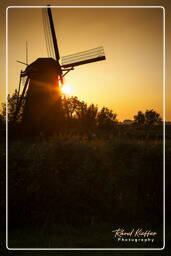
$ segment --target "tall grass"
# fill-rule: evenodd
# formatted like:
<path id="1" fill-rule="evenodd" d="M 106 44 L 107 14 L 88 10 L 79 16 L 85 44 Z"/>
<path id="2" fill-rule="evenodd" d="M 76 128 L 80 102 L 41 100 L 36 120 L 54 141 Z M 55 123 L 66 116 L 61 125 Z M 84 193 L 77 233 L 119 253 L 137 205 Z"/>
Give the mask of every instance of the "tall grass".
<path id="1" fill-rule="evenodd" d="M 96 138 L 92 139 L 75 136 L 76 137 L 54 137 L 48 140 L 42 138 L 32 141 L 19 141 L 11 143 L 9 147 L 9 225 L 10 227 L 35 226 L 54 226 L 62 223 L 68 225 L 86 225 L 104 222 L 115 223 L 140 221 L 145 223 L 149 221 L 154 224 L 162 221 L 162 176 L 163 172 L 162 159 L 162 141 L 148 141 L 124 139 L 114 137 L 109 139 L 100 139 Z"/>

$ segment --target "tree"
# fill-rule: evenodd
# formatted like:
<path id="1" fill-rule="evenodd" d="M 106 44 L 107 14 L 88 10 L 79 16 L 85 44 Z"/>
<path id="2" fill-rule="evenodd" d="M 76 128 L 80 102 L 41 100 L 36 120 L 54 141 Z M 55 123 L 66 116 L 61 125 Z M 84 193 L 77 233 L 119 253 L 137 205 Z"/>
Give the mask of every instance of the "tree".
<path id="1" fill-rule="evenodd" d="M 139 125 L 144 125 L 145 123 L 145 116 L 143 112 L 142 111 L 138 111 L 138 114 L 134 116 L 134 122 Z"/>
<path id="2" fill-rule="evenodd" d="M 77 110 L 80 103 L 80 102 L 77 97 L 72 97 L 74 96 L 68 98 L 64 98 L 62 101 L 62 103 L 65 117 L 68 118 L 73 118 L 76 113 L 76 109 Z"/>
<path id="3" fill-rule="evenodd" d="M 141 111 L 139 111 L 137 115 L 134 116 L 134 122 L 139 125 L 151 126 L 155 125 L 160 124 L 162 120 L 159 113 L 158 113 L 152 109 L 150 110 L 146 110 L 146 112 L 144 113 Z"/>
<path id="4" fill-rule="evenodd" d="M 2 107 L 0 117 L 1 122 L 4 122 L 6 119 L 6 104 L 4 103 L 2 103 L 1 106 Z"/>
<path id="5" fill-rule="evenodd" d="M 96 126 L 96 118 L 98 110 L 98 107 L 93 104 L 92 103 L 89 107 L 84 101 L 79 101 L 76 110 L 76 117 L 78 121 L 79 125 L 81 129 L 85 129 L 87 130 L 94 129 Z"/>
<path id="6" fill-rule="evenodd" d="M 8 121 L 12 121 L 14 120 L 14 116 L 16 111 L 17 103 L 20 98 L 20 95 L 18 98 L 18 93 L 16 89 L 12 95 L 8 94 L 7 100 L 8 106 Z M 7 111 L 6 103 L 2 103 L 1 119 L 6 120 L 6 109 Z M 21 120 L 21 116 L 23 111 L 23 105 L 22 103 L 20 110 L 18 114 L 18 120 Z"/>
<path id="7" fill-rule="evenodd" d="M 116 116 L 117 116 L 113 111 L 108 109 L 108 108 L 103 107 L 99 113 L 98 112 L 97 119 L 98 127 L 101 129 L 109 130 L 112 129 L 117 122 Z"/>
<path id="8" fill-rule="evenodd" d="M 68 98 L 64 98 L 63 101 L 63 105 L 64 115 L 66 119 L 66 121 L 69 125 L 66 127 L 73 126 L 74 123 L 76 125 L 74 126 L 79 126 L 79 128 L 88 130 L 96 127 L 96 119 L 98 111 L 98 107 L 96 105 L 92 104 L 88 106 L 88 104 L 83 101 L 81 101 L 76 97 L 70 97 Z"/>
<path id="9" fill-rule="evenodd" d="M 159 113 L 158 113 L 152 109 L 150 110 L 146 110 L 145 115 L 145 122 L 147 126 L 151 126 L 155 125 L 160 124 L 162 120 Z"/>
<path id="10" fill-rule="evenodd" d="M 93 104 L 89 105 L 91 106 L 86 106 L 88 105 L 84 103 L 84 105 L 82 102 L 81 109 L 81 115 L 79 116 L 79 120 L 81 124 L 82 128 L 90 129 L 94 129 L 96 126 L 96 118 L 98 110 L 98 107 Z"/>

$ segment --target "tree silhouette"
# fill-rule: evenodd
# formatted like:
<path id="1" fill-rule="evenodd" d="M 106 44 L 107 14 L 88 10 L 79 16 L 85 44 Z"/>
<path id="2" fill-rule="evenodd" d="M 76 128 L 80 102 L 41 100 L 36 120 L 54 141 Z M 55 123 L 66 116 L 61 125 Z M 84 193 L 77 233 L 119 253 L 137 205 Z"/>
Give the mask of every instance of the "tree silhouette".
<path id="1" fill-rule="evenodd" d="M 89 105 L 83 101 L 81 101 L 76 97 L 72 97 L 66 98 L 63 99 L 63 107 L 64 115 L 66 119 L 65 121 L 70 123 L 70 125 L 74 123 L 81 129 L 94 129 L 96 126 L 96 119 L 98 111 L 98 107 L 93 104 Z"/>
<path id="2" fill-rule="evenodd" d="M 109 108 L 103 107 L 99 113 L 98 112 L 97 119 L 98 127 L 101 129 L 108 130 L 112 129 L 117 122 L 116 116 L 118 115 L 112 112 L 114 111 L 107 109 Z"/>
<path id="3" fill-rule="evenodd" d="M 146 110 L 145 115 L 145 121 L 147 126 L 152 126 L 158 124 L 160 124 L 162 120 L 159 113 L 158 113 L 152 109 L 150 110 Z"/>
<path id="4" fill-rule="evenodd" d="M 92 129 L 96 127 L 96 118 L 98 110 L 97 106 L 96 106 L 93 104 L 92 103 L 89 107 L 85 102 L 80 102 L 80 103 L 76 112 L 76 117 L 77 117 L 81 128 L 84 129 Z"/>
<path id="5" fill-rule="evenodd" d="M 145 116 L 143 112 L 142 111 L 138 111 L 138 114 L 134 116 L 134 121 L 136 124 L 141 125 L 145 124 Z"/>
<path id="6" fill-rule="evenodd" d="M 16 113 L 17 104 L 20 98 L 20 96 L 18 96 L 18 93 L 16 89 L 12 95 L 8 94 L 7 100 L 8 108 L 8 121 L 12 122 L 14 119 L 15 111 Z M 1 119 L 6 120 L 6 109 L 7 111 L 6 103 L 2 103 Z M 19 110 L 17 121 L 21 121 L 22 114 L 23 112 L 24 100 L 23 103 L 22 103 L 20 111 Z"/>
<path id="7" fill-rule="evenodd" d="M 139 111 L 137 115 L 134 116 L 134 122 L 139 125 L 152 126 L 160 124 L 162 120 L 159 113 L 158 113 L 152 109 L 150 110 L 146 110 L 146 112 L 144 113 L 141 111 Z"/>
<path id="8" fill-rule="evenodd" d="M 37 133 L 47 130 L 50 134 L 54 132 L 67 131 L 84 131 L 88 132 L 97 129 L 107 131 L 111 131 L 115 126 L 118 121 L 116 120 L 117 115 L 111 110 L 105 107 L 104 107 L 99 111 L 97 105 L 92 104 L 88 105 L 85 101 L 80 101 L 77 97 L 71 97 L 58 99 L 49 113 L 45 114 L 45 118 L 37 123 Z M 152 109 L 150 110 L 146 110 L 144 114 L 142 111 L 138 111 L 137 115 L 134 116 L 134 123 L 141 127 L 151 127 L 155 125 L 159 125 L 162 121 L 160 114 Z M 17 89 L 12 95 L 8 95 L 8 121 L 15 124 L 14 119 L 15 113 L 20 96 L 18 97 Z M 24 107 L 25 99 L 23 99 L 21 107 L 17 117 L 17 122 L 22 124 L 26 129 L 27 125 L 24 126 L 24 120 L 22 120 L 23 109 Z M 6 104 L 3 102 L 0 117 L 0 122 L 3 123 L 6 119 Z M 32 123 L 32 127 L 34 131 L 34 127 Z"/>
<path id="9" fill-rule="evenodd" d="M 77 97 L 72 97 L 74 96 L 68 98 L 64 98 L 62 101 L 62 102 L 64 114 L 66 118 L 73 118 L 80 103 L 80 102 Z"/>

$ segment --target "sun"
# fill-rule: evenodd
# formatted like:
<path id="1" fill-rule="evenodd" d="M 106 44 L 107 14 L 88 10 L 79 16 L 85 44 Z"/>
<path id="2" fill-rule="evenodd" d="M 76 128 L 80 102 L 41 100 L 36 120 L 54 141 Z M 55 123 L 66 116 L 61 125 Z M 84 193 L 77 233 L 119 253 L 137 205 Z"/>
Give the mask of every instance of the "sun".
<path id="1" fill-rule="evenodd" d="M 61 89 L 62 93 L 66 95 L 71 95 L 72 93 L 72 89 L 70 85 L 68 84 L 64 84 Z"/>

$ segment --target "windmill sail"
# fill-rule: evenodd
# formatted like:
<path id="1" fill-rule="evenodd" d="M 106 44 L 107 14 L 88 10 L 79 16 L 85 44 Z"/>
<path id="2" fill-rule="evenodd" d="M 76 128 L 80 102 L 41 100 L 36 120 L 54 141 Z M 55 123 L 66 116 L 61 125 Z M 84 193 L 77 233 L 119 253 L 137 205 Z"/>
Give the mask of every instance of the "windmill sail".
<path id="1" fill-rule="evenodd" d="M 52 14 L 50 6 L 48 6 L 47 9 L 43 9 L 42 12 L 43 20 L 43 24 L 45 37 L 46 45 L 48 53 L 48 56 L 53 58 L 57 60 L 57 62 L 60 58 L 58 46 L 57 41 L 54 25 L 53 20 Z"/>
<path id="2" fill-rule="evenodd" d="M 64 68 L 73 67 L 89 63 L 98 61 L 105 60 L 105 55 L 103 47 L 102 46 L 100 47 L 94 48 L 89 50 L 80 52 L 75 54 L 68 55 L 61 58 L 62 66 Z"/>

